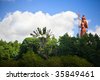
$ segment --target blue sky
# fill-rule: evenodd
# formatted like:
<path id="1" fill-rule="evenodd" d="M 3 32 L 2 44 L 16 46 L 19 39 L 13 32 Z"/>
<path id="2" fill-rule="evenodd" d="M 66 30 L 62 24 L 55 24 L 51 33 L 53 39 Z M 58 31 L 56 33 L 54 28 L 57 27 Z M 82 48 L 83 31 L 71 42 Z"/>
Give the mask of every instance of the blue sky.
<path id="1" fill-rule="evenodd" d="M 28 11 L 32 12 L 41 11 L 48 13 L 53 14 L 64 11 L 71 11 L 81 14 L 79 15 L 85 14 L 87 18 L 87 19 L 91 20 L 91 24 L 89 24 L 91 28 L 95 29 L 94 28 L 95 25 L 100 25 L 100 0 L 83 0 L 85 1 L 81 0 L 0 0 L 0 16 L 1 20 L 8 12 L 13 12 L 17 10 L 24 11 Z"/>
<path id="2" fill-rule="evenodd" d="M 11 12 L 20 11 L 25 12 L 23 11 L 28 11 L 34 13 L 40 11 L 44 12 L 45 13 L 50 13 L 48 14 L 52 15 L 65 11 L 71 11 L 77 13 L 79 13 L 82 17 L 83 13 L 89 21 L 89 29 L 92 29 L 90 30 L 95 31 L 96 27 L 96 26 L 100 26 L 100 0 L 0 0 L 0 21 L 2 21 L 6 14 Z"/>

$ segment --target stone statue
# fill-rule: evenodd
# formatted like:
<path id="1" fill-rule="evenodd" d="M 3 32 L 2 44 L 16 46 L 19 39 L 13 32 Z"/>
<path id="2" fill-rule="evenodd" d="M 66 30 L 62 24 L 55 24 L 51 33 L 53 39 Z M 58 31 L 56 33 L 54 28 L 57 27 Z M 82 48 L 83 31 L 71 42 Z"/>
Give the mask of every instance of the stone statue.
<path id="1" fill-rule="evenodd" d="M 88 28 L 88 24 L 86 19 L 84 15 L 83 15 L 81 20 L 80 29 L 81 27 L 80 36 L 84 36 L 82 35 L 86 34 L 86 29 Z"/>

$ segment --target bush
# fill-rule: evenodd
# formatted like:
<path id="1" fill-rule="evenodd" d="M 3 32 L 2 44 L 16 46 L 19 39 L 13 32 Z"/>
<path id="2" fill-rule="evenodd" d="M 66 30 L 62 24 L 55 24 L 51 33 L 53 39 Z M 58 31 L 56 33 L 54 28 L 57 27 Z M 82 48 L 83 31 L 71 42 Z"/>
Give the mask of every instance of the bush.
<path id="1" fill-rule="evenodd" d="M 63 65 L 67 67 L 67 66 L 70 67 L 92 67 L 93 65 L 85 59 L 77 56 L 75 55 L 68 55 L 66 56 L 61 56 L 61 60 L 63 64 Z"/>
<path id="2" fill-rule="evenodd" d="M 10 59 L 8 60 L 4 60 L 0 61 L 0 67 L 17 67 L 18 65 L 18 61 L 12 60 L 14 59 Z"/>
<path id="3" fill-rule="evenodd" d="M 22 67 L 25 67 L 23 66 L 28 67 L 34 67 L 45 66 L 44 61 L 39 55 L 34 53 L 35 52 L 28 52 L 22 55 L 24 56 L 19 60 L 18 65 Z"/>
<path id="4" fill-rule="evenodd" d="M 91 67 L 94 65 L 92 64 L 85 59 L 77 56 L 75 55 L 71 56 L 73 55 L 68 55 L 64 56 L 54 56 L 49 58 L 46 62 L 47 67 Z"/>
<path id="5" fill-rule="evenodd" d="M 46 61 L 47 67 L 59 67 L 63 66 L 62 62 L 60 58 L 61 57 L 55 56 L 53 57 L 51 57 Z"/>

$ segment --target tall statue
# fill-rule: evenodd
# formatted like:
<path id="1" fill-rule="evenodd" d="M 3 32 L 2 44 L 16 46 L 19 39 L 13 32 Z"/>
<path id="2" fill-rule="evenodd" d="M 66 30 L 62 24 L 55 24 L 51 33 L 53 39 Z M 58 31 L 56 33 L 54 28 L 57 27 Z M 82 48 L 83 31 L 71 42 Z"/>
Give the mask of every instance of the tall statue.
<path id="1" fill-rule="evenodd" d="M 84 36 L 82 35 L 86 34 L 86 29 L 88 28 L 88 24 L 85 16 L 83 15 L 81 20 L 80 29 L 81 27 L 80 36 Z"/>

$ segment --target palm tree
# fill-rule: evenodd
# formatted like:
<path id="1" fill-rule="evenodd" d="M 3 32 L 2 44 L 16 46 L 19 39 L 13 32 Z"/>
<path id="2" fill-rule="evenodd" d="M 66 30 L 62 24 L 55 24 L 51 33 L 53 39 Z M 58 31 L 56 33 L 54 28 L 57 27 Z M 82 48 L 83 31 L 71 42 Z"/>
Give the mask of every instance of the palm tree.
<path id="1" fill-rule="evenodd" d="M 45 46 L 44 45 L 47 41 L 48 37 L 49 39 L 51 35 L 51 31 L 50 33 L 51 30 L 47 30 L 45 26 L 43 29 L 42 29 L 38 27 L 37 30 L 33 31 L 34 32 L 29 34 L 32 36 L 40 39 L 41 45 L 41 46 Z"/>
<path id="2" fill-rule="evenodd" d="M 45 26 L 43 29 L 42 29 L 38 27 L 37 30 L 33 31 L 34 32 L 29 35 L 32 35 L 34 37 L 40 37 L 41 38 L 42 37 L 47 38 L 51 36 L 51 32 L 50 31 L 52 30 L 47 30 Z"/>
<path id="3" fill-rule="evenodd" d="M 46 43 L 50 37 L 51 35 L 51 30 L 47 30 L 45 26 L 43 29 L 42 29 L 38 27 L 37 30 L 33 31 L 33 33 L 30 33 L 30 35 L 36 38 L 39 38 L 40 40 L 40 47 L 38 51 L 39 54 L 42 54 L 46 59 L 47 57 L 47 55 L 45 53 L 44 48 L 46 44 Z"/>

